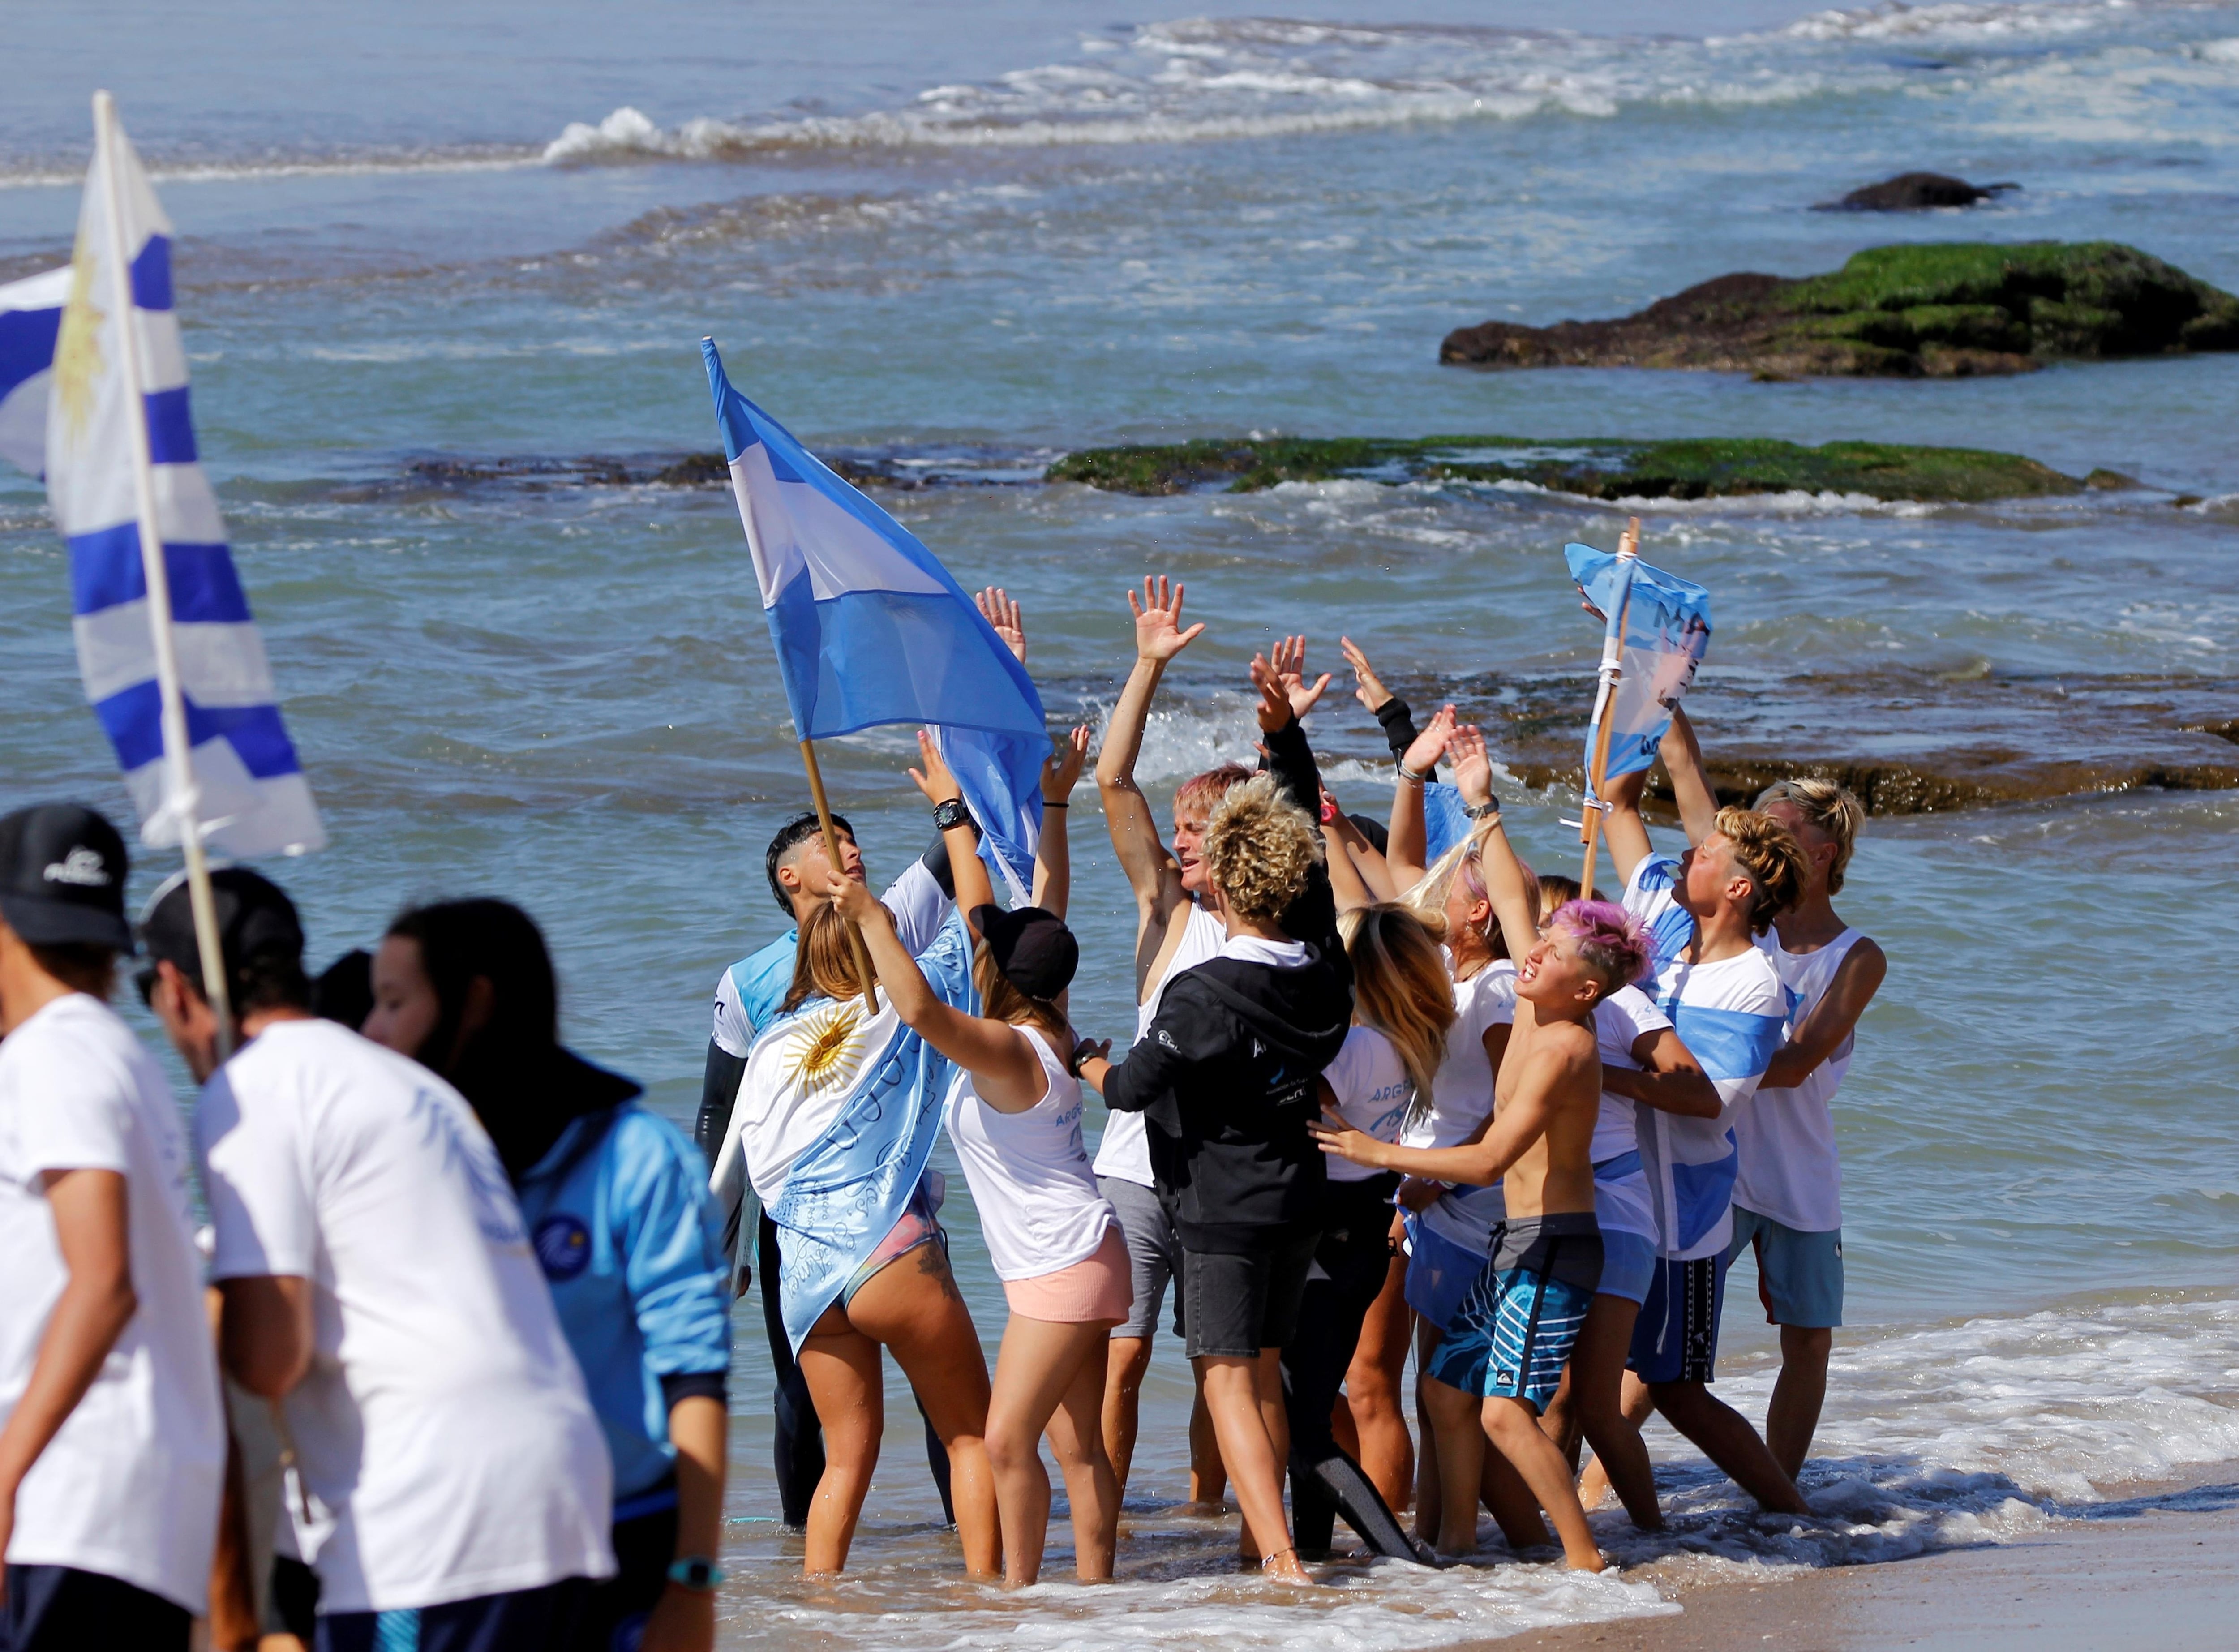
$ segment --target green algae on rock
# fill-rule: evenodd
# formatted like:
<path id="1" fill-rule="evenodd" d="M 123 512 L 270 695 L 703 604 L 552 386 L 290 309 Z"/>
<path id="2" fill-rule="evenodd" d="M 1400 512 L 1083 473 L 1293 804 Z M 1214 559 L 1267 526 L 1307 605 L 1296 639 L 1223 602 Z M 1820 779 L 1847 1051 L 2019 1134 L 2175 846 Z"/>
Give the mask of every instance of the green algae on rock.
<path id="1" fill-rule="evenodd" d="M 1936 503 L 2076 494 L 2088 484 L 2025 457 L 1983 450 L 1841 441 L 1814 448 L 1770 439 L 1723 438 L 1656 441 L 1596 439 L 1551 442 L 1500 436 L 1443 436 L 1414 440 L 1281 437 L 1087 449 L 1067 454 L 1048 468 L 1048 481 L 1081 482 L 1107 491 L 1151 495 L 1210 490 L 1251 493 L 1284 482 L 1358 478 L 1392 483 L 1412 481 L 1521 482 L 1591 498 L 1708 498 L 1802 491 Z"/>
<path id="2" fill-rule="evenodd" d="M 2050 361 L 2239 350 L 2239 299 L 2133 247 L 2106 242 L 1897 244 L 1858 252 L 1837 271 L 1795 280 L 1751 272 L 1720 275 L 1624 317 L 1537 328 L 1497 321 L 1452 332 L 1440 347 L 1441 362 L 1485 368 L 1624 366 L 1751 372 L 1764 376 L 1960 376 L 2030 371 Z"/>

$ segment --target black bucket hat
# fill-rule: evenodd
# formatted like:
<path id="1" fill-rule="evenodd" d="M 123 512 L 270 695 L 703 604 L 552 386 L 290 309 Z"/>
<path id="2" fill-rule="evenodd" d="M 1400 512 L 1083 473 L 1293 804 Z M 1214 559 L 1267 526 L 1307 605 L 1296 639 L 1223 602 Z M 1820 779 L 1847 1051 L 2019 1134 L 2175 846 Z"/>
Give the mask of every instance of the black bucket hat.
<path id="1" fill-rule="evenodd" d="M 19 938 L 34 945 L 93 945 L 126 954 L 134 950 L 132 930 L 125 917 L 125 886 L 129 864 L 123 840 L 115 827 L 97 811 L 77 804 L 45 804 L 18 810 L 0 819 L 0 915 Z"/>
<path id="2" fill-rule="evenodd" d="M 1078 969 L 1079 953 L 1078 941 L 1062 920 L 1044 908 L 1028 906 L 1006 912 L 991 905 L 980 906 L 973 915 L 973 922 L 987 943 L 998 970 L 1017 989 L 1033 999 L 1052 1000 L 1066 989 Z"/>

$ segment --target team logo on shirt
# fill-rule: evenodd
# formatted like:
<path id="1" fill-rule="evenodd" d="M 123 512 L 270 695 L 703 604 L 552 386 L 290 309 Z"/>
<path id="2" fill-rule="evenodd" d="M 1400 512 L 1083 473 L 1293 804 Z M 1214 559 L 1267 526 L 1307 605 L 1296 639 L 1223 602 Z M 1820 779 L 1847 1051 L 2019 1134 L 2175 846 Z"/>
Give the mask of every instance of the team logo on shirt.
<path id="1" fill-rule="evenodd" d="M 587 1268 L 591 1254 L 591 1237 L 584 1224 L 573 1216 L 563 1213 L 549 1217 L 537 1225 L 532 1236 L 532 1245 L 547 1278 L 557 1284 L 574 1279 Z"/>

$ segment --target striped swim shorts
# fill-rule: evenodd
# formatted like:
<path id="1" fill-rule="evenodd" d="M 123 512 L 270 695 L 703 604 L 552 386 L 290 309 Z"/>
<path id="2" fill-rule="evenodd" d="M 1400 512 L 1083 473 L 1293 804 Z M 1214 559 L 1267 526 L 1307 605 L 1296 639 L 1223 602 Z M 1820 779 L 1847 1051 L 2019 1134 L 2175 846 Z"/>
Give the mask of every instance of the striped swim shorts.
<path id="1" fill-rule="evenodd" d="M 1598 1226 L 1590 1213 L 1564 1213 L 1535 1219 L 1512 1220 L 1502 1234 L 1497 1251 L 1469 1290 L 1432 1360 L 1429 1374 L 1434 1380 L 1485 1397 L 1518 1398 L 1543 1414 L 1556 1391 L 1597 1290 L 1602 1264 L 1602 1243 Z"/>

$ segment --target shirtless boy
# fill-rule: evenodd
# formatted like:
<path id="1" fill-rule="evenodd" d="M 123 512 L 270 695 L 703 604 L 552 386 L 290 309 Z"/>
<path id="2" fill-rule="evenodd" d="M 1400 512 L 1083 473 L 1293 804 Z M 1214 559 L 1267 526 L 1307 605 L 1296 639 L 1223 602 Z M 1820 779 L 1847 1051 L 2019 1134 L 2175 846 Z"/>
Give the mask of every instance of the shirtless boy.
<path id="1" fill-rule="evenodd" d="M 1458 1184 L 1502 1183 L 1508 1216 L 1492 1256 L 1450 1328 L 1424 1381 L 1434 1418 L 1478 1401 L 1483 1428 L 1435 1426 L 1444 1498 L 1438 1552 L 1452 1557 L 1473 1551 L 1484 1442 L 1488 1435 L 1552 1518 L 1571 1568 L 1599 1571 L 1605 1563 L 1591 1534 L 1565 1458 L 1539 1427 L 1539 1416 L 1554 1395 L 1598 1283 L 1602 1257 L 1591 1153 L 1603 1076 L 1593 1014 L 1597 1003 L 1640 973 L 1649 952 L 1638 927 L 1608 903 L 1571 903 L 1552 915 L 1544 936 L 1534 932 L 1524 872 L 1496 819 L 1478 849 L 1485 884 L 1518 967 L 1515 1024 L 1497 1077 L 1493 1124 L 1478 1144 L 1443 1149 L 1411 1149 L 1379 1142 L 1330 1115 L 1318 1131 L 1325 1151 L 1359 1163 Z"/>

